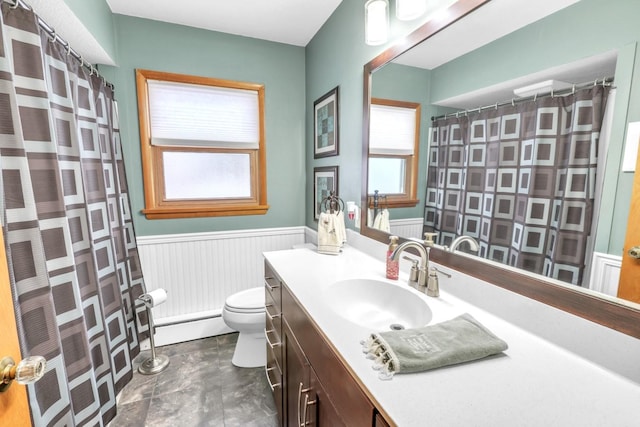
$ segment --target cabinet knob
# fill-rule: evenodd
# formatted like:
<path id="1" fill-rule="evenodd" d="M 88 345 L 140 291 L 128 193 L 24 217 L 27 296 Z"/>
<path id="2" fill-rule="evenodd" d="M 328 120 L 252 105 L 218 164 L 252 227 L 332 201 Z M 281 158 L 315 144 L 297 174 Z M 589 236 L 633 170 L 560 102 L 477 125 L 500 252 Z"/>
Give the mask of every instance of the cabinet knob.
<path id="1" fill-rule="evenodd" d="M 46 359 L 41 356 L 31 356 L 22 360 L 16 365 L 15 361 L 10 357 L 4 357 L 0 362 L 0 373 L 2 376 L 2 380 L 0 383 L 0 392 L 6 391 L 10 386 L 14 380 L 23 385 L 30 384 L 39 380 L 44 375 L 46 366 Z"/>

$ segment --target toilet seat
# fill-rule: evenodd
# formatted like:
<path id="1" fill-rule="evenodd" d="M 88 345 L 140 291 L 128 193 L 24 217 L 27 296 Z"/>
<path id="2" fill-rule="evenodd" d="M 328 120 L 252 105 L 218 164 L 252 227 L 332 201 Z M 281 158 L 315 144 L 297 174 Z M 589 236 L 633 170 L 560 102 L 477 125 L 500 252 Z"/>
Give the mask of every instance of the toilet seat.
<path id="1" fill-rule="evenodd" d="M 256 287 L 235 293 L 227 298 L 225 302 L 225 309 L 231 312 L 242 313 L 260 313 L 265 311 L 265 295 L 263 287 Z"/>

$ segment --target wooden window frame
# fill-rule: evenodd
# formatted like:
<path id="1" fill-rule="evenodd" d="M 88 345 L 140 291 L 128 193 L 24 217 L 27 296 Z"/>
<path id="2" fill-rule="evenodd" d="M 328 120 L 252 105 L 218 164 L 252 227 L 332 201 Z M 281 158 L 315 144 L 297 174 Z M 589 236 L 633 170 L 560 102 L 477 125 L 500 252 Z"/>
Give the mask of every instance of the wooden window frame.
<path id="1" fill-rule="evenodd" d="M 414 207 L 420 202 L 417 196 L 417 183 L 419 164 L 420 133 L 421 115 L 421 104 L 412 102 L 401 101 L 379 98 L 371 98 L 371 104 L 383 105 L 388 106 L 406 108 L 415 110 L 415 119 L 416 123 L 414 139 L 414 150 L 412 155 L 390 155 L 372 154 L 368 153 L 368 158 L 399 158 L 405 160 L 405 169 L 404 184 L 405 192 L 401 193 L 384 195 L 379 201 L 380 207 L 388 208 Z M 369 204 L 369 208 L 373 208 L 373 194 L 368 194 Z"/>
<path id="2" fill-rule="evenodd" d="M 149 219 L 157 219 L 257 215 L 265 215 L 269 207 L 267 203 L 266 168 L 266 152 L 264 122 L 264 85 L 258 84 L 179 74 L 137 69 L 136 76 L 143 180 L 145 199 L 145 207 L 141 212 Z M 258 149 L 232 149 L 197 147 L 172 147 L 151 145 L 151 128 L 147 80 L 157 80 L 256 91 L 258 95 L 259 111 L 259 140 Z M 243 153 L 250 154 L 251 194 L 248 198 L 167 200 L 164 194 L 163 152 L 172 152 Z"/>

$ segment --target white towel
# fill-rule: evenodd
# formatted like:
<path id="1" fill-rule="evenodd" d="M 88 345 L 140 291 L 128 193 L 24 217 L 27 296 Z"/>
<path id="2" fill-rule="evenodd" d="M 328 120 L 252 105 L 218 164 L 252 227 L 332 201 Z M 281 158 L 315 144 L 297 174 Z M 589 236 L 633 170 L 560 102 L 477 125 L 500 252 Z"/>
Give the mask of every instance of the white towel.
<path id="1" fill-rule="evenodd" d="M 390 232 L 389 212 L 388 209 L 384 209 L 380 211 L 374 220 L 373 228 L 386 232 Z"/>
<path id="2" fill-rule="evenodd" d="M 335 224 L 336 232 L 338 239 L 342 247 L 347 240 L 345 221 L 344 216 L 344 211 L 340 211 L 335 214 L 336 218 L 335 219 Z"/>
<path id="3" fill-rule="evenodd" d="M 317 253 L 336 255 L 340 253 L 342 244 L 336 231 L 336 215 L 324 212 L 320 214 L 318 224 L 318 245 Z"/>

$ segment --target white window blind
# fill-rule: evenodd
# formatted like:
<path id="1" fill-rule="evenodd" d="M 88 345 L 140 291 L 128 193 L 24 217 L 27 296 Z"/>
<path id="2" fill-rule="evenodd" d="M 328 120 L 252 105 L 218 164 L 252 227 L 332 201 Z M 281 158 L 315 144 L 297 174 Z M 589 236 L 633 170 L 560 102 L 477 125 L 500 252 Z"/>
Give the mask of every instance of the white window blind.
<path id="1" fill-rule="evenodd" d="M 163 81 L 148 80 L 148 89 L 151 129 L 151 143 L 154 145 L 249 149 L 258 149 L 260 133 L 258 91 Z"/>
<path id="2" fill-rule="evenodd" d="M 414 151 L 415 141 L 416 119 L 416 110 L 412 108 L 397 107 L 377 104 L 372 104 L 370 110 L 370 130 L 369 153 L 381 155 L 412 155 Z"/>

